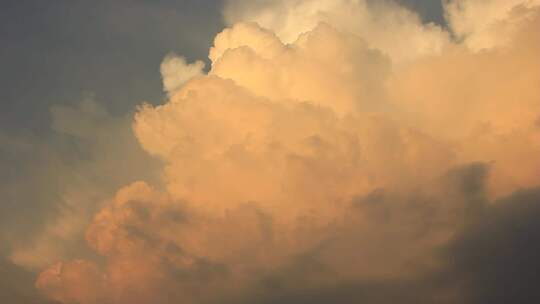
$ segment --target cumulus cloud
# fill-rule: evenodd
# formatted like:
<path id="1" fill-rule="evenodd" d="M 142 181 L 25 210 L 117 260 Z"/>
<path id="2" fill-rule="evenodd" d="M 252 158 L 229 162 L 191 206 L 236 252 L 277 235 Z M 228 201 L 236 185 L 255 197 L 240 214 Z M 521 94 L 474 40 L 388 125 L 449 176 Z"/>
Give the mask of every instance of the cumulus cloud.
<path id="1" fill-rule="evenodd" d="M 86 230 L 86 242 L 99 257 L 57 263 L 42 272 L 35 285 L 51 299 L 65 303 L 357 303 L 486 303 L 490 290 L 501 287 L 483 280 L 496 265 L 489 258 L 476 263 L 472 250 L 488 257 L 495 244 L 488 232 L 506 233 L 510 222 L 526 216 L 524 209 L 534 211 L 535 189 L 527 195 L 514 194 L 540 185 L 540 130 L 538 126 L 540 91 L 539 37 L 533 33 L 540 23 L 540 10 L 531 2 L 523 2 L 519 9 L 496 18 L 520 18 L 520 24 L 500 23 L 513 29 L 501 32 L 500 42 L 480 52 L 467 40 L 450 40 L 450 33 L 436 26 L 422 24 L 415 14 L 393 3 L 375 4 L 363 1 L 281 1 L 229 2 L 225 14 L 232 25 L 217 35 L 209 54 L 212 64 L 208 73 L 202 75 L 202 65 L 187 65 L 183 58 L 165 58 L 164 86 L 171 96 L 162 106 L 141 105 L 134 116 L 132 128 L 141 147 L 164 164 L 160 184 L 140 181 L 127 185 L 105 201 Z M 473 4 L 472 0 L 447 3 L 451 24 L 467 21 L 454 10 Z M 516 234 L 501 236 L 512 247 L 513 238 L 536 227 L 524 224 Z M 522 246 L 516 252 L 502 253 L 495 261 L 522 255 Z M 509 286 L 522 286 L 521 278 L 500 281 Z M 465 270 L 472 264 L 478 265 L 479 273 L 472 275 Z M 472 32 L 482 36 L 483 27 L 473 27 Z"/>
<path id="2" fill-rule="evenodd" d="M 353 33 L 365 40 L 370 47 L 376 48 L 388 55 L 396 62 L 408 61 L 420 56 L 438 53 L 449 41 L 448 33 L 439 26 L 434 24 L 422 24 L 421 20 L 417 13 L 410 10 L 391 1 L 341 0 L 299 0 L 253 1 L 229 0 L 226 4 L 224 11 L 225 20 L 230 24 L 249 21 L 258 23 L 263 27 L 271 30 L 286 43 L 294 42 L 302 33 L 308 32 L 322 22 L 330 24 L 338 30 Z"/>
<path id="3" fill-rule="evenodd" d="M 203 61 L 196 61 L 193 63 L 189 64 L 184 57 L 173 54 L 169 54 L 164 59 L 161 64 L 160 68 L 164 89 L 169 95 L 173 95 L 176 91 L 180 89 L 184 83 L 195 77 L 200 76 L 204 74 L 203 70 L 205 65 Z"/>

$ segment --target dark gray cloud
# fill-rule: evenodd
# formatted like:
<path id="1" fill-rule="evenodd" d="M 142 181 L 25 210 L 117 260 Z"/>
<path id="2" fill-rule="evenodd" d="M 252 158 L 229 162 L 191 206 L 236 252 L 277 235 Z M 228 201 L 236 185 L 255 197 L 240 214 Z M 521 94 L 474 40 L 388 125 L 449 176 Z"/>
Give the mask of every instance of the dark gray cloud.
<path id="1" fill-rule="evenodd" d="M 527 304 L 540 302 L 540 292 L 537 287 L 540 277 L 540 245 L 540 188 L 520 190 L 505 198 L 492 202 L 485 197 L 485 189 L 488 167 L 482 164 L 471 164 L 451 171 L 438 182 L 445 187 L 447 196 L 428 203 L 422 190 L 402 199 L 415 207 L 408 211 L 414 213 L 418 222 L 430 223 L 417 225 L 427 230 L 438 229 L 433 223 L 436 212 L 426 212 L 428 204 L 445 205 L 450 201 L 462 207 L 453 210 L 460 212 L 459 217 L 466 220 L 450 243 L 435 249 L 432 254 L 442 260 L 441 268 L 404 278 L 348 280 L 336 273 L 321 260 L 320 252 L 334 240 L 300 256 L 291 263 L 273 273 L 261 276 L 252 286 L 249 293 L 226 303 L 264 303 L 303 304 L 333 303 L 340 304 L 367 303 L 388 304 L 392 303 L 413 304 L 427 303 L 477 304 L 510 303 Z M 396 196 L 389 192 L 380 190 L 355 202 L 372 209 L 374 218 L 379 223 L 372 229 L 385 231 L 388 225 L 397 230 L 408 228 L 404 225 L 392 225 L 391 218 L 410 217 L 406 209 L 396 207 Z M 404 255 L 404 251 L 395 251 L 385 246 L 396 241 L 387 237 L 383 243 L 371 243 L 372 249 L 383 255 Z M 400 232 L 396 232 L 410 242 L 416 242 Z M 410 250 L 414 245 L 399 246 L 403 250 Z M 346 242 L 354 244 L 356 240 L 348 238 Z M 358 224 L 350 223 L 352 228 Z"/>
<path id="2" fill-rule="evenodd" d="M 458 229 L 478 222 L 482 217 L 481 210 L 489 204 L 485 195 L 485 183 L 489 169 L 485 164 L 477 163 L 454 168 L 436 181 L 416 190 L 404 194 L 388 189 L 381 189 L 353 201 L 344 227 L 312 250 L 297 257 L 292 263 L 273 273 L 265 275 L 250 289 L 254 291 L 245 299 L 236 300 L 231 303 L 334 303 L 338 304 L 371 303 L 387 304 L 394 303 L 410 304 L 417 303 L 462 303 L 463 299 L 461 281 L 462 277 L 449 275 L 455 271 L 451 256 L 447 257 L 445 245 L 426 245 L 425 240 L 443 231 Z M 413 261 L 396 262 L 419 248 L 426 253 L 425 257 L 439 259 L 442 266 L 408 275 L 393 277 L 394 276 L 345 278 L 330 265 L 341 262 L 324 258 L 325 252 L 332 252 L 335 259 L 347 256 L 337 253 L 346 251 L 353 256 L 348 267 L 355 268 L 365 260 L 369 260 L 369 264 L 364 265 L 366 272 L 370 271 L 370 267 L 381 269 L 389 265 L 399 266 Z M 391 272 L 401 272 L 396 268 L 390 267 Z M 363 218 L 358 215 L 367 213 L 369 216 Z M 370 227 L 368 232 L 364 231 L 366 225 Z M 441 191 L 432 192 L 435 187 Z M 422 268 L 411 264 L 415 268 Z"/>
<path id="3" fill-rule="evenodd" d="M 537 286 L 540 281 L 540 215 L 540 188 L 518 191 L 510 196 L 495 202 L 487 207 L 463 232 L 450 247 L 448 254 L 449 267 L 456 281 L 461 283 L 470 303 L 486 304 L 513 303 L 540 303 L 540 291 Z"/>

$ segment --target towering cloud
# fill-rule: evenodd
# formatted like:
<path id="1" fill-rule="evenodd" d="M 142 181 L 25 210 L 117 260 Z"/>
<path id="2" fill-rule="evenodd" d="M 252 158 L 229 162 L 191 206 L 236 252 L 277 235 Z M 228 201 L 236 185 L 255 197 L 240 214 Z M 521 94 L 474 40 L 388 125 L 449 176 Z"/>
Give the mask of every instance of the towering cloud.
<path id="1" fill-rule="evenodd" d="M 534 33 L 540 25 L 540 7 L 534 1 L 508 2 L 455 1 L 446 3 L 451 33 L 433 24 L 424 25 L 414 13 L 393 3 L 374 4 L 370 1 L 230 1 L 224 13 L 231 26 L 217 35 L 210 51 L 211 69 L 204 75 L 202 63 L 188 64 L 180 57 L 166 57 L 161 68 L 169 100 L 160 106 L 141 105 L 134 118 L 133 130 L 142 148 L 164 164 L 161 185 L 140 181 L 124 187 L 106 202 L 86 231 L 86 241 L 99 257 L 58 263 L 43 271 L 35 284 L 48 298 L 64 303 L 375 303 L 487 303 L 497 285 L 481 281 L 489 268 L 482 259 L 477 274 L 471 275 L 464 270 L 476 257 L 469 252 L 480 245 L 471 240 L 485 241 L 490 251 L 494 241 L 489 232 L 508 228 L 491 226 L 517 220 L 528 213 L 539 216 L 534 201 L 540 199 L 537 190 L 523 191 L 540 185 L 540 87 L 540 37 Z M 475 23 L 484 13 L 491 17 Z M 507 284 L 522 284 L 519 277 Z M 508 292 L 526 292 L 523 287 Z M 523 232 L 536 227 L 524 225 Z M 502 237 L 511 247 L 513 241 Z"/>

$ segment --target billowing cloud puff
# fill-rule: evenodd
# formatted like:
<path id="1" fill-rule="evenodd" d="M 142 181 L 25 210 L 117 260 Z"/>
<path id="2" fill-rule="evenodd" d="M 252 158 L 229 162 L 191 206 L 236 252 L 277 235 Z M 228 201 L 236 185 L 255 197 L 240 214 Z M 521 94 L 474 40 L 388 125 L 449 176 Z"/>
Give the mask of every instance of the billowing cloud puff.
<path id="1" fill-rule="evenodd" d="M 228 0 L 224 12 L 225 19 L 231 25 L 241 21 L 247 21 L 256 22 L 263 27 L 271 30 L 286 43 L 294 42 L 301 34 L 310 31 L 322 22 L 330 24 L 338 30 L 355 34 L 365 40 L 370 47 L 376 48 L 389 56 L 396 62 L 408 61 L 417 57 L 437 53 L 449 42 L 448 33 L 435 24 L 424 25 L 417 14 L 391 1 L 339 0 L 298 0 L 252 1 Z"/>
<path id="2" fill-rule="evenodd" d="M 469 239 L 490 239 L 491 219 L 504 222 L 508 215 L 500 215 L 501 205 L 514 200 L 520 217 L 519 203 L 537 198 L 506 195 L 540 185 L 539 68 L 540 38 L 531 34 L 540 24 L 540 11 L 531 2 L 501 19 L 519 15 L 522 23 L 503 33 L 504 46 L 496 44 L 481 52 L 470 45 L 449 40 L 450 33 L 432 25 L 422 25 L 414 14 L 392 3 L 375 5 L 365 1 L 303 1 L 231 2 L 226 13 L 230 21 L 240 21 L 217 35 L 209 56 L 213 64 L 205 76 L 196 68 L 198 77 L 176 83 L 168 101 L 159 106 L 141 105 L 134 118 L 133 130 L 142 148 L 165 164 L 160 186 L 138 181 L 119 190 L 96 215 L 85 233 L 88 244 L 101 258 L 59 263 L 41 273 L 36 285 L 46 296 L 63 303 L 350 303 L 359 301 L 383 303 L 485 303 L 481 274 L 470 276 L 462 271 L 473 259 Z M 448 3 L 453 22 L 466 22 L 453 11 L 469 2 Z M 183 75 L 186 65 L 182 60 L 167 73 Z"/>
<path id="3" fill-rule="evenodd" d="M 184 83 L 195 77 L 202 76 L 205 62 L 199 61 L 189 64 L 186 61 L 185 57 L 169 54 L 164 59 L 160 67 L 164 89 L 169 95 L 173 95 L 175 91 L 179 90 Z"/>

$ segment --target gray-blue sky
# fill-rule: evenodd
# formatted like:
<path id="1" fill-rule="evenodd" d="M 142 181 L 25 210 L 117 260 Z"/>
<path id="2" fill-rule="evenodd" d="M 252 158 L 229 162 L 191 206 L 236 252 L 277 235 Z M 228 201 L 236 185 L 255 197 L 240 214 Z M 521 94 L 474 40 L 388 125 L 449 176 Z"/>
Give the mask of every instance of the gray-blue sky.
<path id="1" fill-rule="evenodd" d="M 398 0 L 397 2 L 417 12 L 421 17 L 424 22 L 432 22 L 443 25 L 445 24 L 442 2 L 438 0 Z"/>
<path id="2" fill-rule="evenodd" d="M 21 1 L 9 0 L 2 2 L 0 12 L 0 58 L 2 90 L 1 97 L 3 108 L 0 121 L 2 129 L 16 131 L 22 128 L 34 131 L 42 130 L 48 126 L 48 109 L 51 104 L 63 104 L 78 101 L 84 92 L 93 92 L 97 98 L 115 112 L 123 111 L 144 100 L 159 100 L 161 96 L 161 84 L 159 74 L 159 63 L 167 52 L 179 52 L 189 59 L 204 58 L 215 34 L 221 29 L 220 4 L 216 1 L 189 0 L 185 1 L 108 1 L 104 0 L 90 1 L 71 0 L 45 1 Z"/>

